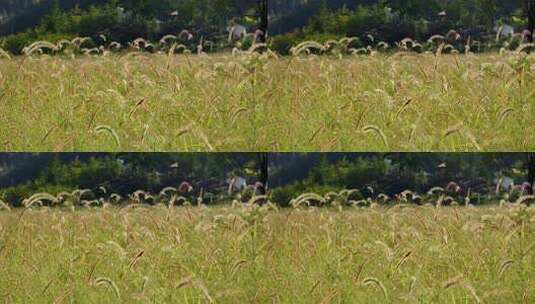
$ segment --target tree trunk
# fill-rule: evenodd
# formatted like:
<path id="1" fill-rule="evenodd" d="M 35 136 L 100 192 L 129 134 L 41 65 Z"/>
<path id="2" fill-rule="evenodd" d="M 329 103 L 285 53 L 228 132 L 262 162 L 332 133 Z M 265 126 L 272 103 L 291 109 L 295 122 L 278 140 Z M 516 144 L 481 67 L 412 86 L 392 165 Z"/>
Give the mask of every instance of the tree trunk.
<path id="1" fill-rule="evenodd" d="M 527 28 L 531 33 L 532 34 L 529 38 L 530 43 L 531 42 L 533 41 L 533 32 L 535 29 L 535 0 L 526 0 L 526 10 L 528 21 L 528 28 Z"/>
<path id="2" fill-rule="evenodd" d="M 263 33 L 259 38 L 262 43 L 266 42 L 268 27 L 269 26 L 268 22 L 268 0 L 258 0 L 258 9 L 260 17 L 260 23 L 259 28 Z"/>
<path id="3" fill-rule="evenodd" d="M 260 164 L 259 162 L 260 170 L 260 181 L 265 189 L 267 190 L 268 176 L 268 153 L 260 153 Z"/>
<path id="4" fill-rule="evenodd" d="M 528 153 L 527 167 L 528 171 L 528 182 L 531 186 L 528 190 L 529 195 L 533 195 L 534 194 L 535 178 L 535 153 Z"/>

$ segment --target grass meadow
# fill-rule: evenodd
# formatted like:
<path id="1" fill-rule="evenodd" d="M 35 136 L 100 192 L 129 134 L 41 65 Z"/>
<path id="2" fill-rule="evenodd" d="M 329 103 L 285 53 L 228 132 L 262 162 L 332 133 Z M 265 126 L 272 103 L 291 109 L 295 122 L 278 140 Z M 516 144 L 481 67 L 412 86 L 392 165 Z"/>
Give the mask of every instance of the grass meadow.
<path id="1" fill-rule="evenodd" d="M 106 56 L 26 56 L 0 59 L 0 150 L 9 151 L 317 151 L 526 151 L 535 149 L 535 81 L 534 56 L 517 53 L 467 55 L 398 52 L 365 56 L 357 55 L 340 57 L 307 55 L 280 57 L 272 53 L 256 54 L 172 55 L 138 53 L 110 54 Z"/>
<path id="2" fill-rule="evenodd" d="M 328 208 L 302 207 L 280 210 L 272 206 L 245 206 L 206 208 L 198 207 L 134 207 L 123 208 L 70 209 L 45 207 L 0 211 L 0 296 L 8 303 L 70 303 L 134 303 L 138 302 L 213 303 L 478 303 L 535 303 L 535 209 L 531 207 L 427 207 L 407 206 L 367 208 Z"/>

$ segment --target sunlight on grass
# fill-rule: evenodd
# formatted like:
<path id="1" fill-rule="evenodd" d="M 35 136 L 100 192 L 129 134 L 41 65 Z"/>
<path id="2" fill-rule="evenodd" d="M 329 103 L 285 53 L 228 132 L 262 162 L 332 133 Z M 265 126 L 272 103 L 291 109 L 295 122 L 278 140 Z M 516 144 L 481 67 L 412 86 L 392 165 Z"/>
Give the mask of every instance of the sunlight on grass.
<path id="1" fill-rule="evenodd" d="M 301 56 L 282 58 L 259 54 L 219 55 L 182 55 L 172 56 L 138 53 L 69 59 L 65 57 L 18 57 L 0 60 L 1 148 L 7 151 L 170 151 L 393 151 L 523 151 L 535 149 L 533 126 L 535 117 L 533 56 L 524 54 L 482 55 L 432 55 L 400 52 L 388 55 L 335 57 Z"/>
<path id="2" fill-rule="evenodd" d="M 436 208 L 432 207 L 398 206 L 390 208 L 360 209 L 303 208 L 279 210 L 273 207 L 237 206 L 212 208 L 127 207 L 74 211 L 44 208 L 0 212 L 0 296 L 10 302 L 57 301 L 94 302 L 212 302 L 283 302 L 287 303 L 334 302 L 398 303 L 431 302 L 436 303 L 469 302 L 535 302 L 533 286 L 535 256 L 532 249 L 535 239 L 535 210 L 531 207 Z"/>

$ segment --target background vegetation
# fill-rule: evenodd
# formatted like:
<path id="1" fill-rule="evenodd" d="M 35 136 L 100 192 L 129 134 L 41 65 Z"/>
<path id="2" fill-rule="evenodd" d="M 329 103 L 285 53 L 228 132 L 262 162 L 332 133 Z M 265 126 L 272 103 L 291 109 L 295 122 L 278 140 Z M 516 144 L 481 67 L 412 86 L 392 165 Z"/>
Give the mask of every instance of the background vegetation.
<path id="1" fill-rule="evenodd" d="M 291 47 L 304 41 L 313 40 L 322 43 L 331 39 L 339 39 L 343 37 L 359 37 L 361 45 L 382 41 L 392 44 L 408 37 L 416 40 L 423 41 L 436 34 L 444 34 L 453 29 L 460 33 L 464 41 L 468 38 L 490 42 L 495 36 L 494 27 L 503 24 L 509 24 L 515 27 L 517 31 L 521 31 L 527 27 L 526 1 L 522 0 L 509 1 L 477 0 L 455 0 L 451 1 L 431 0 L 413 0 L 409 1 L 387 0 L 324 0 L 308 1 L 274 0 L 271 4 L 272 21 L 270 25 L 270 31 L 273 36 L 273 48 L 281 53 L 286 54 Z"/>
<path id="2" fill-rule="evenodd" d="M 35 3 L 23 2 L 0 4 L 0 12 L 5 11 L 4 23 L 0 18 L 0 36 L 5 35 L 1 46 L 15 54 L 20 53 L 23 47 L 28 45 L 35 41 L 45 40 L 52 42 L 81 36 L 94 38 L 95 45 L 107 45 L 110 40 L 125 44 L 141 37 L 148 40 L 158 40 L 168 34 L 178 35 L 181 31 L 186 30 L 193 34 L 192 38 L 182 42 L 196 45 L 202 40 L 207 40 L 225 42 L 228 35 L 227 28 L 232 20 L 248 26 L 255 26 L 257 22 L 256 1 L 210 0 L 187 0 L 183 1 L 169 0 L 123 0 L 95 1 L 49 0 Z"/>
<path id="3" fill-rule="evenodd" d="M 258 181 L 260 174 L 260 158 L 258 154 L 237 153 L 227 154 L 191 154 L 161 153 L 144 153 L 136 154 L 124 153 L 108 154 L 104 153 L 72 154 L 66 153 L 55 154 L 51 153 L 39 154 L 0 154 L 0 199 L 10 203 L 15 206 L 20 206 L 23 199 L 27 198 L 36 193 L 46 192 L 55 195 L 61 192 L 71 192 L 77 189 L 88 189 L 94 192 L 90 197 L 104 196 L 108 197 L 112 192 L 125 197 L 140 189 L 153 193 L 157 193 L 165 187 L 173 187 L 178 188 L 182 182 L 188 182 L 193 188 L 193 193 L 182 193 L 182 195 L 197 198 L 202 187 L 206 193 L 217 191 L 226 192 L 227 188 L 226 180 L 235 174 L 245 177 L 251 183 Z"/>
<path id="4" fill-rule="evenodd" d="M 461 187 L 455 195 L 459 202 L 471 193 L 480 193 L 482 198 L 480 202 L 494 202 L 498 200 L 494 195 L 497 180 L 506 176 L 514 180 L 517 185 L 527 181 L 528 168 L 527 164 L 528 158 L 526 154 L 507 154 L 497 153 L 483 154 L 431 153 L 407 153 L 403 154 L 389 153 L 365 153 L 361 154 L 341 153 L 326 154 L 322 153 L 299 153 L 297 154 L 275 154 L 271 156 L 270 184 L 273 188 L 273 200 L 282 204 L 288 202 L 298 194 L 309 192 L 323 194 L 330 192 L 338 192 L 344 189 L 359 189 L 361 193 L 352 198 L 356 200 L 377 196 L 382 193 L 392 197 L 406 190 L 424 194 L 430 189 L 436 186 L 445 187 L 452 181 Z"/>
<path id="5" fill-rule="evenodd" d="M 276 153 L 267 155 L 268 185 L 270 189 L 269 199 L 280 206 L 288 206 L 291 200 L 304 193 L 315 193 L 322 196 L 334 192 L 339 193 L 346 189 L 357 189 L 359 194 L 347 196 L 342 203 L 350 205 L 359 200 L 381 201 L 379 194 L 389 196 L 396 203 L 406 198 L 398 196 L 406 190 L 416 193 L 427 194 L 428 190 L 437 186 L 458 202 L 464 202 L 466 197 L 473 199 L 472 204 L 495 203 L 502 199 L 513 202 L 523 195 L 531 194 L 529 189 L 512 189 L 508 181 L 500 191 L 496 191 L 498 180 L 506 178 L 518 185 L 528 181 L 529 158 L 527 153 L 506 154 L 500 153 L 481 154 L 347 153 L 318 154 L 314 153 Z M 110 196 L 113 192 L 125 198 L 139 190 L 155 195 L 167 187 L 180 188 L 181 182 L 188 182 L 193 188 L 191 193 L 180 193 L 192 201 L 209 193 L 221 195 L 215 202 L 232 201 L 234 196 L 226 196 L 228 188 L 227 181 L 233 174 L 244 177 L 251 186 L 261 179 L 263 155 L 259 153 L 243 154 L 196 154 L 154 153 L 131 154 L 127 153 L 47 154 L 0 154 L 0 199 L 14 206 L 22 206 L 22 201 L 37 193 L 49 193 L 55 196 L 62 192 L 73 192 L 78 189 L 87 189 L 92 192 L 86 201 L 95 200 L 113 201 Z M 166 203 L 171 197 L 164 195 L 157 199 L 153 203 Z M 429 202 L 434 202 L 436 196 L 432 194 L 425 198 Z M 447 189 L 452 181 L 455 185 L 455 191 Z M 252 199 L 251 194 L 247 194 L 247 200 Z"/>
<path id="6" fill-rule="evenodd" d="M 0 4 L 0 36 L 4 36 L 1 46 L 16 54 L 32 42 L 43 40 L 54 42 L 63 39 L 84 36 L 93 37 L 96 45 L 106 45 L 106 41 L 130 42 L 139 37 L 155 41 L 167 34 L 178 35 L 183 29 L 194 33 L 192 44 L 198 44 L 201 38 L 218 43 L 218 49 L 229 47 L 224 42 L 229 24 L 233 20 L 254 29 L 259 23 L 257 1 L 229 0 L 160 0 L 156 1 L 150 0 L 45 0 L 41 1 L 10 1 Z M 271 44 L 274 50 L 286 55 L 291 47 L 303 41 L 314 40 L 322 43 L 330 39 L 345 37 L 358 37 L 363 45 L 370 42 L 368 37 L 373 36 L 375 41 L 384 41 L 392 44 L 407 37 L 423 41 L 435 34 L 444 34 L 453 28 L 465 38 L 470 37 L 474 40 L 490 41 L 495 37 L 494 27 L 505 23 L 513 25 L 519 33 L 528 26 L 526 7 L 527 0 L 502 1 L 488 0 L 454 0 L 450 1 L 428 0 L 401 1 L 397 0 L 269 0 Z M 102 34 L 108 40 L 98 39 Z"/>

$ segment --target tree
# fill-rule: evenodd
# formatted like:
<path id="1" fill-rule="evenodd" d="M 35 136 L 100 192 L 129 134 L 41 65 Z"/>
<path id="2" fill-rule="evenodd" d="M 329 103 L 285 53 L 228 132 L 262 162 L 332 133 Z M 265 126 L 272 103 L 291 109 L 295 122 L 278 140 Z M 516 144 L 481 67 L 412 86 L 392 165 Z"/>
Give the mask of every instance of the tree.
<path id="1" fill-rule="evenodd" d="M 530 189 L 529 187 L 528 192 L 530 195 L 534 194 L 534 189 L 533 189 L 535 185 L 535 153 L 531 152 L 533 153 L 528 153 L 527 162 L 528 178 L 528 182 L 530 185 Z"/>
<path id="2" fill-rule="evenodd" d="M 525 0 L 525 5 L 526 13 L 528 20 L 528 25 L 527 29 L 533 34 L 533 32 L 535 29 L 535 0 Z M 531 43 L 533 39 L 533 35 L 530 35 L 529 39 Z"/>
<path id="3" fill-rule="evenodd" d="M 325 33 L 328 29 L 329 21 L 331 20 L 329 7 L 326 0 L 321 0 L 319 4 L 319 8 L 317 14 L 311 18 L 308 26 L 308 30 L 313 33 Z"/>
<path id="4" fill-rule="evenodd" d="M 44 17 L 41 26 L 44 32 L 58 32 L 63 29 L 62 23 L 64 23 L 66 17 L 64 16 L 59 3 L 59 0 L 53 0 L 49 13 Z"/>
<path id="5" fill-rule="evenodd" d="M 266 41 L 267 33 L 269 24 L 268 17 L 268 0 L 258 0 L 258 7 L 260 18 L 260 23 L 259 28 L 263 33 L 260 37 L 260 41 L 263 43 L 267 42 Z"/>
<path id="6" fill-rule="evenodd" d="M 259 163 L 260 169 L 260 182 L 263 184 L 264 188 L 267 188 L 268 178 L 268 153 L 260 153 L 260 159 Z"/>

